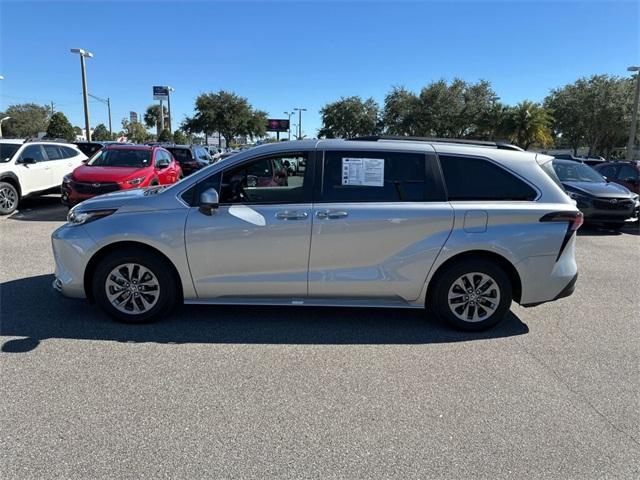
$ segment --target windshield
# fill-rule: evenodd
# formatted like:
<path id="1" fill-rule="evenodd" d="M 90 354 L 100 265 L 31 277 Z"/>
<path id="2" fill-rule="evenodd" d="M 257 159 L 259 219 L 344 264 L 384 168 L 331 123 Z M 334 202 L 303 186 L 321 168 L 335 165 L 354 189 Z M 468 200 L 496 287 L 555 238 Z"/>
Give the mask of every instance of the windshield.
<path id="1" fill-rule="evenodd" d="M 20 144 L 0 143 L 0 162 L 7 162 L 10 160 L 20 147 Z"/>
<path id="2" fill-rule="evenodd" d="M 151 150 L 133 149 L 114 149 L 112 150 L 103 150 L 97 153 L 87 164 L 91 166 L 112 167 L 124 167 L 143 168 L 149 166 L 151 162 Z"/>
<path id="3" fill-rule="evenodd" d="M 600 183 L 604 183 L 605 181 L 604 177 L 590 167 L 581 163 L 575 162 L 558 162 L 554 161 L 553 164 L 554 169 L 559 178 L 563 182 L 577 182 Z"/>

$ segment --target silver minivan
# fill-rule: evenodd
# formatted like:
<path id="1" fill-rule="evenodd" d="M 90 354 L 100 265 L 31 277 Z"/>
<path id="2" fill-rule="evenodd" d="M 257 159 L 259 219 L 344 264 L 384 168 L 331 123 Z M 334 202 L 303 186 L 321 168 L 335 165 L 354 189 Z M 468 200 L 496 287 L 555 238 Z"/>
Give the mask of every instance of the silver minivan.
<path id="1" fill-rule="evenodd" d="M 548 156 L 523 151 L 508 144 L 372 137 L 353 140 L 307 140 L 269 144 L 244 151 L 199 171 L 172 186 L 116 192 L 85 201 L 69 211 L 68 222 L 51 235 L 56 268 L 54 286 L 68 297 L 87 298 L 121 321 L 133 323 L 147 322 L 163 315 L 178 303 L 426 308 L 460 329 L 479 330 L 498 324 L 514 301 L 529 307 L 570 295 L 576 282 L 575 233 L 583 218 L 558 182 Z M 304 169 L 287 169 L 290 164 L 305 165 Z"/>

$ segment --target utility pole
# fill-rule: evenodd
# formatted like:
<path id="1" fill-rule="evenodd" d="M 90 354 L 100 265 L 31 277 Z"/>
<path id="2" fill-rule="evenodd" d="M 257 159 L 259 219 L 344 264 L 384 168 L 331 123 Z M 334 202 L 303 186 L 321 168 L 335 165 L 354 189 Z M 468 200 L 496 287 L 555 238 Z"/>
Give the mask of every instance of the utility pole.
<path id="1" fill-rule="evenodd" d="M 635 79 L 635 90 L 633 108 L 626 154 L 627 160 L 633 160 L 635 143 L 636 132 L 638 113 L 638 109 L 640 101 L 640 66 L 631 66 L 626 69 L 631 72 L 636 72 Z"/>
<path id="2" fill-rule="evenodd" d="M 164 130 L 164 119 L 163 104 L 163 100 L 161 99 L 159 100 L 160 104 L 160 124 L 159 135 L 161 135 Z"/>
<path id="3" fill-rule="evenodd" d="M 50 102 L 51 108 L 51 115 L 55 114 L 54 113 L 54 102 L 52 101 Z"/>
<path id="4" fill-rule="evenodd" d="M 108 109 L 109 130 L 110 134 L 111 136 L 112 134 L 112 126 L 111 113 L 110 102 L 110 98 L 108 97 L 105 99 L 96 96 L 91 94 L 88 94 L 88 96 L 102 103 L 107 105 Z"/>
<path id="5" fill-rule="evenodd" d="M 85 128 L 86 132 L 85 136 L 87 141 L 90 142 L 91 140 L 91 136 L 89 116 L 89 110 L 87 88 L 85 57 L 93 58 L 93 53 L 77 48 L 73 48 L 70 52 L 79 54 L 80 58 L 82 79 L 83 95 L 84 112 L 85 120 Z"/>
<path id="6" fill-rule="evenodd" d="M 302 140 L 302 112 L 304 111 L 308 111 L 306 110 L 308 109 L 299 107 L 292 110 L 297 111 L 298 111 L 299 118 L 298 125 L 298 140 Z"/>

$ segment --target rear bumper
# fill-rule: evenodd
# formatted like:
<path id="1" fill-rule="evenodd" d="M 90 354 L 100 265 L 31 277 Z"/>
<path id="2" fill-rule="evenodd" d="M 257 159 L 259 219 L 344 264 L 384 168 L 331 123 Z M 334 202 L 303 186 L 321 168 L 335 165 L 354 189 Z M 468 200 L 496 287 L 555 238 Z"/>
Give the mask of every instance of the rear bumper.
<path id="1" fill-rule="evenodd" d="M 549 301 L 553 301 L 570 296 L 574 293 L 578 277 L 578 272 L 574 276 L 558 295 Z M 542 302 L 523 304 L 520 305 L 525 308 L 534 307 L 548 302 L 546 301 L 542 301 Z"/>

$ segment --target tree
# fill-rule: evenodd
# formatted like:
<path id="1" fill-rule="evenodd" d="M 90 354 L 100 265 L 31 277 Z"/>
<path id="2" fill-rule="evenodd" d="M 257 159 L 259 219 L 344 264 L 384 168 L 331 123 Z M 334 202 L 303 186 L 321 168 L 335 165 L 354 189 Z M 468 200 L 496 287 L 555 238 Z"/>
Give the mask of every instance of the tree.
<path id="1" fill-rule="evenodd" d="M 162 142 L 168 142 L 172 141 L 172 136 L 170 132 L 166 127 L 160 134 L 157 138 L 157 141 Z"/>
<path id="2" fill-rule="evenodd" d="M 508 108 L 505 119 L 504 128 L 509 140 L 522 148 L 526 150 L 535 144 L 546 147 L 553 143 L 553 137 L 551 132 L 552 118 L 548 111 L 539 104 L 526 100 L 513 107 Z"/>
<path id="3" fill-rule="evenodd" d="M 156 128 L 156 135 L 159 137 L 161 133 L 160 128 L 161 128 L 160 105 L 158 104 L 154 104 L 147 107 L 147 108 L 143 118 L 145 124 L 147 128 Z M 164 118 L 164 125 L 168 127 L 168 112 L 167 108 L 163 106 L 162 110 Z"/>
<path id="4" fill-rule="evenodd" d="M 187 136 L 184 132 L 180 130 L 176 130 L 173 135 L 173 142 L 176 144 L 188 144 L 189 140 Z"/>
<path id="5" fill-rule="evenodd" d="M 353 96 L 349 97 L 343 97 L 338 101 L 325 105 L 321 110 L 323 126 L 318 133 L 319 137 L 336 138 L 347 138 L 359 136 L 372 135 L 379 133 L 381 125 L 379 117 L 380 113 L 378 104 L 371 98 L 364 101 L 359 96 Z"/>
<path id="6" fill-rule="evenodd" d="M 57 138 L 64 139 L 68 141 L 74 141 L 76 136 L 73 127 L 65 115 L 61 112 L 56 112 L 51 117 L 46 132 L 47 137 L 55 139 Z"/>
<path id="7" fill-rule="evenodd" d="M 38 133 L 46 131 L 49 120 L 50 109 L 46 107 L 31 103 L 13 105 L 9 106 L 6 111 L 2 113 L 1 118 L 8 116 L 12 118 L 2 123 L 3 136 L 7 138 L 26 138 L 38 135 Z"/>
<path id="8" fill-rule="evenodd" d="M 608 157 L 613 148 L 624 145 L 630 122 L 633 99 L 633 80 L 629 79 L 604 75 L 595 75 L 589 78 L 581 78 L 572 84 L 553 90 L 545 100 L 545 105 L 552 110 L 555 121 L 553 127 L 560 140 L 571 146 L 575 154 L 580 145 L 585 144 L 589 147 L 589 154 L 603 154 Z"/>
<path id="9" fill-rule="evenodd" d="M 266 113 L 254 110 L 246 98 L 238 96 L 234 93 L 221 90 L 216 93 L 201 94 L 195 101 L 195 116 L 185 119 L 181 128 L 191 134 L 202 133 L 209 135 L 218 132 L 223 135 L 228 144 L 232 144 L 237 136 L 262 137 L 266 132 Z"/>
<path id="10" fill-rule="evenodd" d="M 127 137 L 130 142 L 137 143 L 143 143 L 148 140 L 149 135 L 147 131 L 143 125 L 139 122 L 131 122 L 127 119 L 123 119 L 122 122 L 123 134 Z"/>
<path id="11" fill-rule="evenodd" d="M 382 117 L 382 121 L 385 128 L 386 133 L 393 135 L 403 135 L 416 136 L 420 134 L 418 130 L 418 124 L 420 113 L 420 100 L 414 93 L 409 91 L 402 87 L 394 87 L 390 93 L 385 97 L 384 109 Z"/>
<path id="12" fill-rule="evenodd" d="M 98 124 L 94 129 L 92 135 L 92 139 L 98 141 L 108 141 L 113 140 L 113 138 L 106 126 L 103 124 Z"/>

